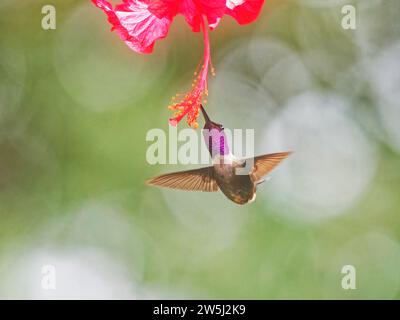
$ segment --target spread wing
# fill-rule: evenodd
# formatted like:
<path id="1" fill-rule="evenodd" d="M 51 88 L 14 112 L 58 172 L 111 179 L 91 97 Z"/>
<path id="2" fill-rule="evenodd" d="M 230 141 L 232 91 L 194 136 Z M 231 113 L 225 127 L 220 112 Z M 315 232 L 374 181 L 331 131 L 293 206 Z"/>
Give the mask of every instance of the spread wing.
<path id="1" fill-rule="evenodd" d="M 276 167 L 282 161 L 292 153 L 293 152 L 279 152 L 281 153 L 276 153 L 258 156 L 254 158 L 254 166 L 250 173 L 251 179 L 255 182 L 259 181 L 266 175 Z"/>
<path id="2" fill-rule="evenodd" d="M 165 174 L 158 176 L 148 180 L 146 184 L 162 187 L 191 191 L 214 192 L 218 191 L 218 186 L 214 177 L 214 171 L 213 167 L 206 167 L 204 168 L 184 171 Z"/>

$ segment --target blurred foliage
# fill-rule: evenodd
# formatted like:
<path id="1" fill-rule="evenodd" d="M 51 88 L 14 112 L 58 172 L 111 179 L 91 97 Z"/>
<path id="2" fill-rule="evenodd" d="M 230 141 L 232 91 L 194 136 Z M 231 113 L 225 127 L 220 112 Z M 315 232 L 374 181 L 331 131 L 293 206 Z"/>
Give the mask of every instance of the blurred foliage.
<path id="1" fill-rule="evenodd" d="M 254 25 L 240 27 L 229 17 L 211 34 L 216 77 L 211 80 L 209 111 L 228 127 L 253 126 L 259 133 L 274 120 L 293 97 L 308 91 L 344 95 L 350 105 L 344 115 L 358 130 L 376 159 L 360 159 L 360 165 L 370 165 L 371 178 L 366 179 L 350 202 L 325 217 L 324 204 L 318 203 L 318 214 L 314 220 L 312 211 L 305 220 L 301 214 L 309 211 L 289 193 L 284 195 L 282 207 L 268 184 L 261 186 L 256 203 L 242 207 L 232 204 L 220 194 L 189 194 L 173 191 L 163 191 L 145 186 L 145 178 L 177 168 L 147 165 L 145 156 L 148 143 L 144 140 L 150 128 L 168 129 L 168 101 L 176 92 L 185 90 L 201 55 L 201 35 L 192 33 L 180 17 L 172 26 L 168 38 L 158 42 L 153 55 L 141 56 L 131 51 L 111 32 L 103 14 L 86 0 L 52 1 L 57 10 L 57 30 L 41 29 L 41 8 L 49 1 L 35 0 L 1 2 L 0 73 L 0 292 L 1 298 L 94 297 L 87 282 L 67 290 L 61 281 L 55 293 L 41 293 L 38 261 L 48 264 L 88 264 L 92 270 L 106 269 L 96 280 L 104 285 L 102 298 L 252 298 L 257 299 L 306 298 L 400 298 L 400 156 L 400 130 L 388 123 L 400 114 L 384 85 L 390 80 L 391 92 L 400 92 L 399 76 L 378 78 L 381 62 L 399 75 L 400 62 L 380 53 L 389 48 L 398 48 L 400 39 L 400 3 L 395 0 L 378 1 L 268 0 L 262 15 Z M 357 6 L 357 31 L 341 29 L 341 6 L 350 2 Z M 341 290 L 341 267 L 352 263 L 357 269 L 357 290 Z M 282 65 L 302 67 L 280 69 L 268 77 L 256 75 L 263 68 L 272 69 L 283 54 L 288 58 Z M 254 42 L 279 45 L 277 51 L 250 51 Z M 127 294 L 115 279 L 118 267 L 127 272 L 122 282 L 130 289 Z M 68 282 L 76 282 L 80 273 L 67 273 Z M 228 97 L 236 92 L 234 99 L 244 104 L 232 106 Z M 82 250 L 101 252 L 101 258 L 94 257 Z M 307 123 L 296 128 L 300 137 Z M 313 157 L 321 157 L 320 150 L 313 150 Z M 321 142 L 329 150 L 330 138 Z M 377 69 L 368 69 L 377 58 Z M 310 170 L 293 174 L 307 176 Z M 103 261 L 113 262 L 108 270 Z M 356 182 L 349 177 L 349 188 Z M 308 77 L 299 78 L 303 71 Z"/>

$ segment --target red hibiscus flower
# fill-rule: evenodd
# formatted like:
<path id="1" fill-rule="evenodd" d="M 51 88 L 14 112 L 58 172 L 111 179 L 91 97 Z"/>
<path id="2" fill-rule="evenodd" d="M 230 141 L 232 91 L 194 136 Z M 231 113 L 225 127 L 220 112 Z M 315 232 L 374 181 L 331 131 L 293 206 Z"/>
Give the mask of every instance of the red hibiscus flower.
<path id="1" fill-rule="evenodd" d="M 190 91 L 184 95 L 175 97 L 175 101 L 168 107 L 176 112 L 170 120 L 170 125 L 175 125 L 186 115 L 189 126 L 198 127 L 196 120 L 199 114 L 199 108 L 205 95 L 208 95 L 207 84 L 208 73 L 209 69 L 213 72 L 211 61 L 208 28 L 215 29 L 223 15 L 227 14 L 236 19 L 239 24 L 246 24 L 255 21 L 265 0 L 125 0 L 114 8 L 107 0 L 91 0 L 94 4 L 105 12 L 112 27 L 131 49 L 140 53 L 151 53 L 156 40 L 166 37 L 173 18 L 178 14 L 182 14 L 194 32 L 202 31 L 204 35 L 204 56 L 200 70 L 195 73 L 196 77 Z"/>

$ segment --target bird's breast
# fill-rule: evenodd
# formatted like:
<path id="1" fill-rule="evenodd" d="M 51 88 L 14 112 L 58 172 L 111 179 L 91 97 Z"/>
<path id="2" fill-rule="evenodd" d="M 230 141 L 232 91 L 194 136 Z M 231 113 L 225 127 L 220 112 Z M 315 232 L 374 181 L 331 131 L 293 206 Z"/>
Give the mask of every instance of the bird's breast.
<path id="1" fill-rule="evenodd" d="M 238 204 L 243 204 L 247 203 L 253 199 L 256 189 L 255 185 L 251 180 L 249 175 L 240 175 L 236 174 L 236 168 L 234 164 L 229 164 L 222 163 L 218 164 L 214 164 L 215 178 L 220 189 L 229 199 Z"/>

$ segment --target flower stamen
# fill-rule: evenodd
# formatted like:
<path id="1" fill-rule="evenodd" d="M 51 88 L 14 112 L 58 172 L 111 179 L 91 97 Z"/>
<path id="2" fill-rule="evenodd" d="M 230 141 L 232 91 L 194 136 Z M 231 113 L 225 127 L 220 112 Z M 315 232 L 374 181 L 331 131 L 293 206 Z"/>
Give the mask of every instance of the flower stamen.
<path id="1" fill-rule="evenodd" d="M 208 95 L 208 86 L 207 81 L 209 68 L 211 67 L 211 73 L 215 76 L 215 70 L 211 63 L 210 47 L 207 27 L 203 17 L 201 25 L 203 30 L 204 50 L 204 54 L 201 67 L 200 66 L 201 62 L 194 73 L 195 77 L 190 91 L 183 95 L 177 95 L 172 98 L 172 102 L 168 109 L 176 111 L 169 120 L 170 125 L 175 126 L 181 121 L 183 117 L 187 116 L 187 124 L 196 129 L 198 126 L 197 119 L 199 115 L 200 104 L 206 101 L 203 97 Z M 180 101 L 176 102 L 179 98 Z"/>

